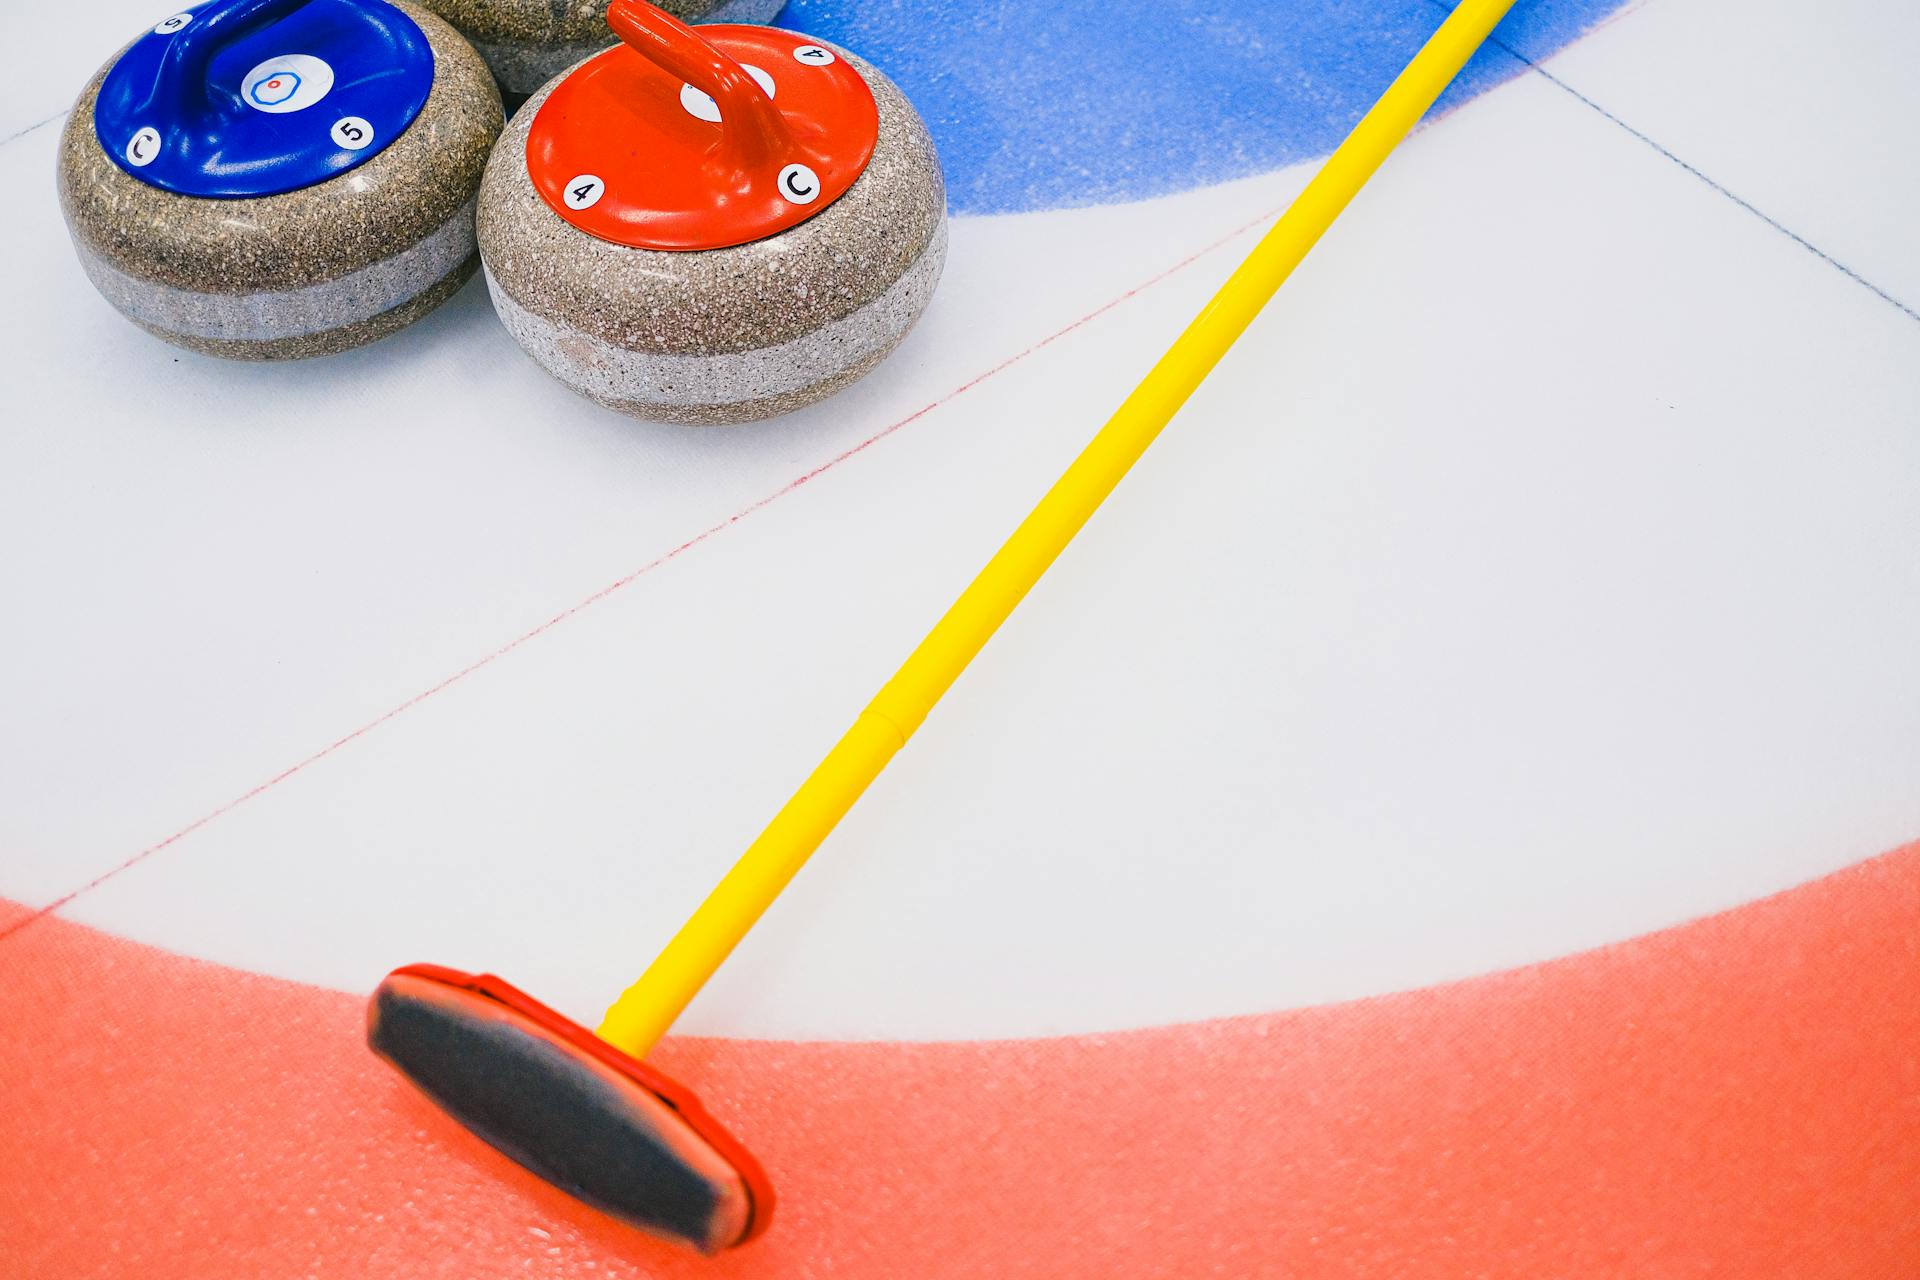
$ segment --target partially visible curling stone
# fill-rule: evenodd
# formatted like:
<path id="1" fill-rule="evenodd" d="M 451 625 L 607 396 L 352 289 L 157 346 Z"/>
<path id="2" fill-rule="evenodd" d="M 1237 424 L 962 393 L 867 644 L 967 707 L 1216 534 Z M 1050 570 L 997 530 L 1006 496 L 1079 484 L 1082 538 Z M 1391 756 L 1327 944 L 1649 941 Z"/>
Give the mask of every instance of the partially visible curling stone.
<path id="1" fill-rule="evenodd" d="M 515 116 L 490 160 L 480 199 L 478 232 L 489 288 L 504 324 L 540 365 L 579 393 L 635 417 L 695 424 L 735 423 L 775 416 L 819 400 L 865 375 L 899 343 L 927 307 L 944 265 L 947 243 L 945 189 L 937 157 L 921 118 L 891 81 L 856 56 L 793 33 L 750 25 L 689 28 L 642 0 L 613 0 L 609 23 L 624 42 L 547 85 Z"/>
<path id="2" fill-rule="evenodd" d="M 167 19 L 132 43 L 87 84 L 63 133 L 58 164 L 59 196 L 81 265 L 100 292 L 130 320 L 169 342 L 214 356 L 261 360 L 323 355 L 362 345 L 408 325 L 450 297 L 477 267 L 473 208 L 488 154 L 504 123 L 501 102 L 485 64 L 458 33 L 408 0 L 215 0 Z"/>
<path id="3" fill-rule="evenodd" d="M 554 76 L 616 42 L 608 27 L 608 0 L 422 0 L 466 36 L 487 61 L 509 102 L 522 102 Z M 777 17 L 786 0 L 663 0 L 662 9 L 688 23 L 769 23 Z"/>

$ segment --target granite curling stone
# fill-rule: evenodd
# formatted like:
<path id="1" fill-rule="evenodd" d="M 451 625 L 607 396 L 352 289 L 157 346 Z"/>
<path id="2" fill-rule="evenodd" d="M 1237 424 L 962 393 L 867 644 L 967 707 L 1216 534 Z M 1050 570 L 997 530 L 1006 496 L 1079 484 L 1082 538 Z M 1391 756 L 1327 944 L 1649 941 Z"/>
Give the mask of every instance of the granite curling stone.
<path id="1" fill-rule="evenodd" d="M 614 0 L 608 18 L 624 42 L 546 85 L 512 121 L 489 162 L 480 197 L 477 229 L 488 286 L 503 323 L 532 358 L 574 390 L 633 417 L 693 424 L 735 424 L 790 412 L 847 386 L 874 368 L 904 337 L 927 306 L 944 266 L 947 243 L 945 188 L 935 150 L 920 117 L 888 78 L 847 52 L 772 27 L 685 26 L 642 0 Z"/>
<path id="2" fill-rule="evenodd" d="M 484 57 L 510 103 L 523 101 L 555 75 L 616 42 L 607 24 L 608 0 L 424 0 L 426 4 L 468 38 Z M 786 0 L 663 0 L 662 9 L 687 23 L 769 23 L 777 17 Z"/>
<path id="3" fill-rule="evenodd" d="M 57 188 L 83 270 L 108 301 L 136 324 L 170 343 L 211 355 L 252 360 L 289 359 L 345 351 L 401 329 L 450 297 L 478 266 L 473 210 L 488 154 L 504 123 L 500 97 L 482 60 L 453 28 L 408 0 L 216 0 L 166 19 L 123 50 L 84 89 L 60 139 Z"/>

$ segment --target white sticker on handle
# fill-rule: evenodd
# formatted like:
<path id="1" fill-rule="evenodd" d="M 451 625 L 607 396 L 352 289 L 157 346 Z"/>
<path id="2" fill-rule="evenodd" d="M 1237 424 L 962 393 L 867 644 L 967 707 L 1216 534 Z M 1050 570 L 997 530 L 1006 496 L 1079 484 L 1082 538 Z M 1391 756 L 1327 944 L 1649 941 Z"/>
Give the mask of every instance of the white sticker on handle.
<path id="1" fill-rule="evenodd" d="M 605 182 L 597 176 L 588 174 L 577 176 L 567 183 L 563 193 L 563 199 L 568 208 L 577 211 L 588 209 L 597 204 L 606 191 Z"/>
<path id="2" fill-rule="evenodd" d="M 717 104 L 711 96 L 690 84 L 683 84 L 680 94 L 681 106 L 690 114 L 701 120 L 718 124 L 722 118 Z M 776 96 L 776 85 L 771 75 L 761 68 L 750 64 L 741 64 L 742 68 L 754 79 L 770 98 Z"/>
<path id="3" fill-rule="evenodd" d="M 343 149 L 353 151 L 363 150 L 374 141 L 374 133 L 372 123 L 361 117 L 349 116 L 341 119 L 332 126 L 330 134 L 335 144 Z"/>
<path id="4" fill-rule="evenodd" d="M 144 167 L 152 163 L 159 155 L 162 141 L 160 134 L 153 127 L 143 127 L 136 132 L 130 140 L 124 152 L 127 162 L 135 167 Z"/>
<path id="5" fill-rule="evenodd" d="M 335 77 L 332 67 L 322 59 L 304 54 L 286 54 L 261 62 L 246 74 L 241 85 L 241 98 L 250 108 L 270 114 L 285 114 L 307 109 L 325 98 L 333 86 Z"/>
<path id="6" fill-rule="evenodd" d="M 820 181 L 815 171 L 803 164 L 793 163 L 782 169 L 778 178 L 778 186 L 782 195 L 793 203 L 801 205 L 811 204 L 818 199 L 821 189 Z"/>

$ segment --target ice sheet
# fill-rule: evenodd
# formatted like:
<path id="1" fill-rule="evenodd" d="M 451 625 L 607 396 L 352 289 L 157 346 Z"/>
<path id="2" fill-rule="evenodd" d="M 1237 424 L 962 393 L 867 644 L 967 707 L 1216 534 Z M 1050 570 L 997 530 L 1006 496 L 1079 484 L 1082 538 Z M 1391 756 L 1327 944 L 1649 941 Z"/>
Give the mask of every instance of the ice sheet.
<path id="1" fill-rule="evenodd" d="M 1777 76 L 1781 6 L 1739 23 L 1700 0 L 1665 0 L 1632 11 L 1549 64 L 1459 109 L 1406 146 L 687 1019 L 688 1029 L 732 1034 L 943 1037 L 1140 1025 L 1382 992 L 1562 953 L 1744 901 L 1893 846 L 1920 831 L 1919 537 L 1920 323 L 1898 305 L 1920 272 L 1912 225 L 1920 158 L 1814 145 L 1920 106 L 1886 6 L 1845 5 L 1801 39 L 1803 82 Z M 517 354 L 474 289 L 418 328 L 374 349 L 311 366 L 247 369 L 175 353 L 129 330 L 84 286 L 52 207 L 50 127 L 0 148 L 9 308 L 0 320 L 14 407 L 0 436 L 0 588 L 10 618 L 0 703 L 0 894 L 41 905 L 188 830 L 63 913 L 189 953 L 354 990 L 414 958 L 494 968 L 584 1017 L 632 975 L 1251 240 L 1191 257 L 1286 201 L 1304 168 L 1130 205 L 958 220 L 950 275 L 920 331 L 869 383 L 795 419 L 723 434 L 638 427 L 571 399 Z M 1705 67 L 1721 114 L 1777 137 L 1771 169 L 1741 128 L 1699 123 Z M 1695 91 L 1635 89 L 1652 57 Z"/>

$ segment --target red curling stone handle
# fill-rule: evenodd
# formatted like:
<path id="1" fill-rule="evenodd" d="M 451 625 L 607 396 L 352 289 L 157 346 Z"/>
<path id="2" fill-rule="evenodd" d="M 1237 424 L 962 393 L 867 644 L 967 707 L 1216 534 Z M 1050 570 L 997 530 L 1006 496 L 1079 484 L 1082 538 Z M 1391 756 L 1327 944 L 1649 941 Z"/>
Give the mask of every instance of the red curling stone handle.
<path id="1" fill-rule="evenodd" d="M 872 90 L 850 59 L 802 35 L 773 27 L 721 24 L 693 30 L 644 0 L 612 0 L 607 21 L 623 42 L 589 60 L 552 88 L 527 128 L 526 164 L 534 189 L 554 215 L 582 232 L 611 243 L 650 250 L 697 251 L 742 245 L 776 235 L 820 214 L 848 191 L 865 171 L 878 143 L 878 109 Z"/>
<path id="2" fill-rule="evenodd" d="M 771 98 L 738 63 L 686 24 L 646 0 L 611 0 L 607 22 L 624 43 L 657 66 L 714 98 L 722 117 L 722 140 L 742 169 L 757 170 L 794 154 L 793 138 Z"/>

